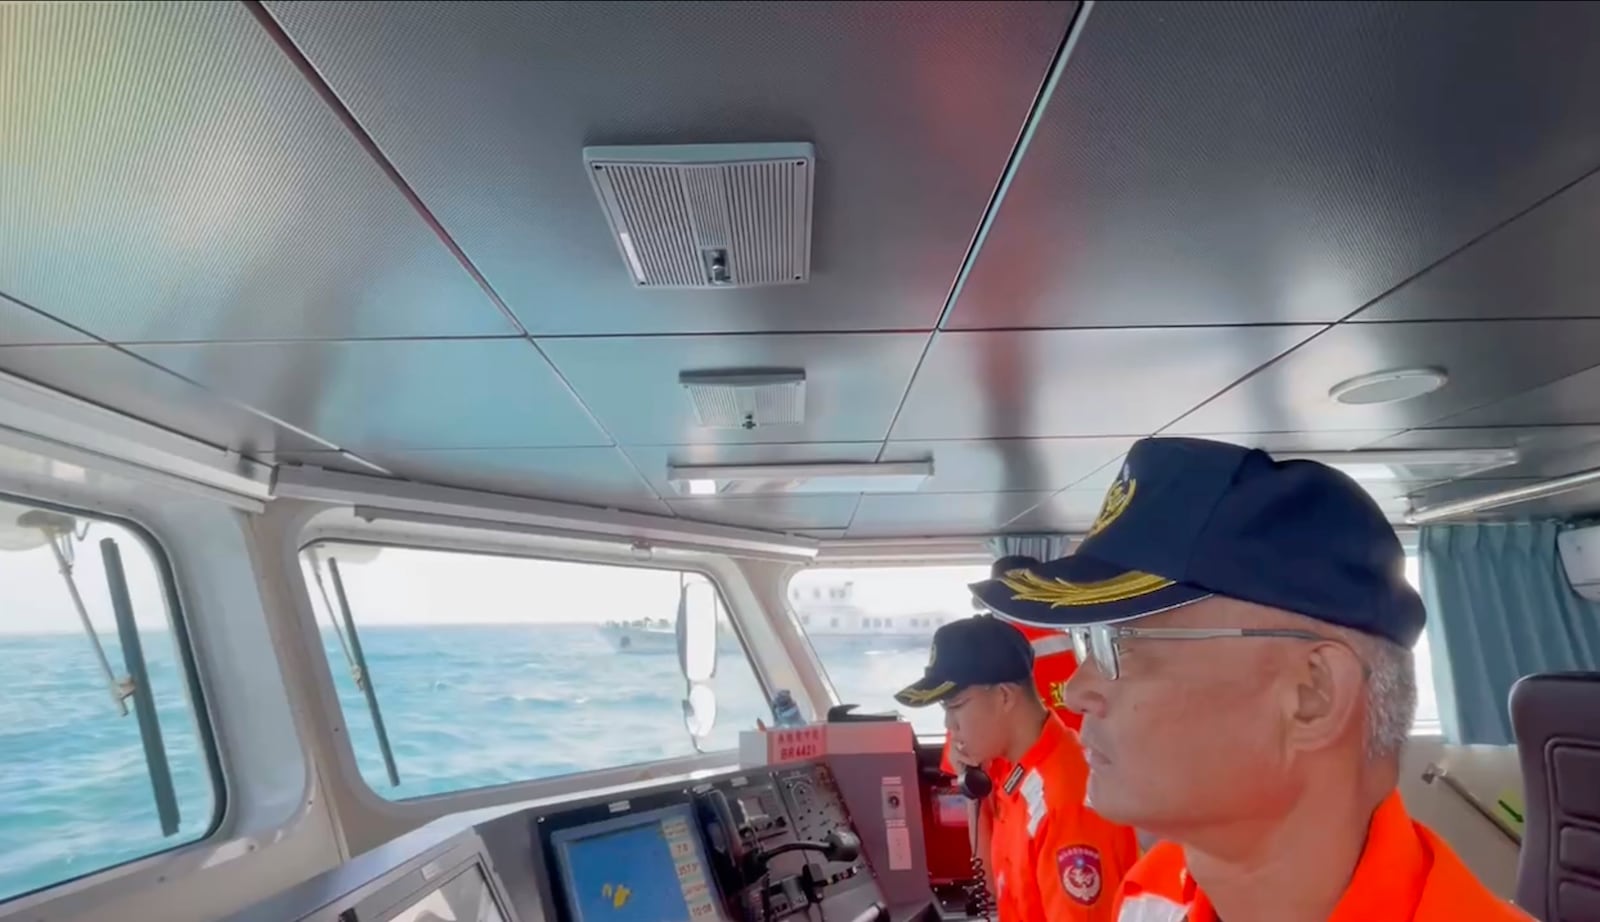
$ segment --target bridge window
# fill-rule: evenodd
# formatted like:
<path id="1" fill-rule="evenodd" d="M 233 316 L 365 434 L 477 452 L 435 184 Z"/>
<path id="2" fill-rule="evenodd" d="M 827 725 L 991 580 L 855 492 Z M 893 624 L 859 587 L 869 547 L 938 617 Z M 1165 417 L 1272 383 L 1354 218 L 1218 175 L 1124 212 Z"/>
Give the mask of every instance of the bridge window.
<path id="1" fill-rule="evenodd" d="M 5 680 L 0 695 L 0 901 L 196 841 L 209 835 L 221 813 L 213 747 L 203 718 L 190 652 L 166 564 L 157 547 L 132 526 L 80 513 L 0 497 L 0 674 Z"/>
<path id="2" fill-rule="evenodd" d="M 302 566 L 358 766 L 369 787 L 388 799 L 412 798 L 696 755 L 695 739 L 687 732 L 683 704 L 687 685 L 680 671 L 675 626 L 681 591 L 694 603 L 715 605 L 718 619 L 718 658 L 712 682 L 718 713 L 710 734 L 698 742 L 705 751 L 735 748 L 739 730 L 753 728 L 758 717 L 771 722 L 768 700 L 714 586 L 701 574 L 653 568 L 556 561 L 428 549 L 315 544 L 302 552 Z M 348 601 L 352 635 L 339 599 Z"/>
<path id="3" fill-rule="evenodd" d="M 964 617 L 974 612 L 967 584 L 988 576 L 988 567 L 908 567 L 815 569 L 800 571 L 793 579 L 802 600 L 793 604 L 803 624 L 809 613 L 804 598 L 846 599 L 854 614 L 831 618 L 827 630 L 816 624 L 805 629 L 841 701 L 860 705 L 863 711 L 900 711 L 919 733 L 943 733 L 943 716 L 940 708 L 900 709 L 892 694 L 923 674 L 936 621 Z M 839 601 L 830 601 L 830 611 L 838 611 Z"/>

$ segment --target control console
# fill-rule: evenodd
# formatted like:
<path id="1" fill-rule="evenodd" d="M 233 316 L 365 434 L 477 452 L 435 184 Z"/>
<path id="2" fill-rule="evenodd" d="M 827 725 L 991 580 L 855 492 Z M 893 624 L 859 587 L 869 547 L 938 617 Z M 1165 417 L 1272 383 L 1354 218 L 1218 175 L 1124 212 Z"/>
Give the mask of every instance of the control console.
<path id="1" fill-rule="evenodd" d="M 742 773 L 683 790 L 609 803 L 592 803 L 538 818 L 535 829 L 547 867 L 553 916 L 564 922 L 655 922 L 663 918 L 701 922 L 763 922 L 799 916 L 844 922 L 876 917 L 884 903 L 831 772 L 819 762 Z"/>
<path id="2" fill-rule="evenodd" d="M 744 890 L 738 908 L 747 919 L 781 919 L 815 905 L 824 907 L 824 913 L 835 897 L 864 886 L 875 891 L 871 874 L 841 797 L 828 768 L 820 762 L 743 775 L 710 786 L 699 796 L 714 800 L 719 794 L 732 804 L 732 820 L 744 841 L 745 878 L 734 882 Z"/>

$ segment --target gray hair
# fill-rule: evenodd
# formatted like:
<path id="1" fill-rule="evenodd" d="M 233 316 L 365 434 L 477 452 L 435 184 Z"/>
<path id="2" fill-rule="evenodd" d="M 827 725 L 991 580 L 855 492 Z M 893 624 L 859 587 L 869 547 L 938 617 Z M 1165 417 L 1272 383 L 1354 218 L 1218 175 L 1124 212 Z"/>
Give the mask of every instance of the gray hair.
<path id="1" fill-rule="evenodd" d="M 1418 696 L 1413 652 L 1392 641 L 1348 630 L 1345 634 L 1352 647 L 1367 665 L 1366 748 L 1370 759 L 1396 756 L 1408 739 L 1415 719 Z"/>

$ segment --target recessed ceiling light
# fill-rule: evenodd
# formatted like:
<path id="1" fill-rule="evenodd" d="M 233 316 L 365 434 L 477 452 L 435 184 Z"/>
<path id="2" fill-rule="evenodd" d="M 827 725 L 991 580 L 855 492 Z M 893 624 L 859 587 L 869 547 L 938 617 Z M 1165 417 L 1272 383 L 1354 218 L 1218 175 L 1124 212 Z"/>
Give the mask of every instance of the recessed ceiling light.
<path id="1" fill-rule="evenodd" d="M 1394 403 L 1416 398 L 1439 390 L 1449 380 L 1446 371 L 1439 368 L 1401 368 L 1364 375 L 1349 379 L 1334 386 L 1329 392 L 1330 397 L 1338 402 L 1349 405 L 1374 405 Z"/>

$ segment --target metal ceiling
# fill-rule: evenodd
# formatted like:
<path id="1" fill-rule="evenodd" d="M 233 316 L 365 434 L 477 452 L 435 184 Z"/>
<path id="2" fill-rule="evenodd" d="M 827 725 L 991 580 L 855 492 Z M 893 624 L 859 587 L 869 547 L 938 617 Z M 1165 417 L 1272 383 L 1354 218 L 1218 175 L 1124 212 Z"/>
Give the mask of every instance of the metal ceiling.
<path id="1" fill-rule="evenodd" d="M 1600 124 L 1600 3 L 1098 3 L 1083 17 L 1074 3 L 269 3 L 0 4 L 0 368 L 250 456 L 829 537 L 890 537 L 1083 528 L 1126 445 L 1147 433 L 1209 433 L 1282 451 L 1388 448 L 1520 448 L 1524 462 L 1474 480 L 1375 487 L 1386 510 L 1526 483 L 1600 464 Z M 723 291 L 640 291 L 630 283 L 581 164 L 584 145 L 811 141 L 819 156 L 809 284 Z M 931 459 L 936 473 L 919 494 L 682 497 L 666 481 L 667 464 Z M 677 374 L 730 367 L 805 368 L 808 421 L 797 430 L 699 430 Z M 1349 408 L 1327 398 L 1329 386 L 1363 373 L 1416 364 L 1448 369 L 1444 390 L 1401 404 Z M 1600 513 L 1600 489 L 1493 512 L 1489 515 Z"/>

